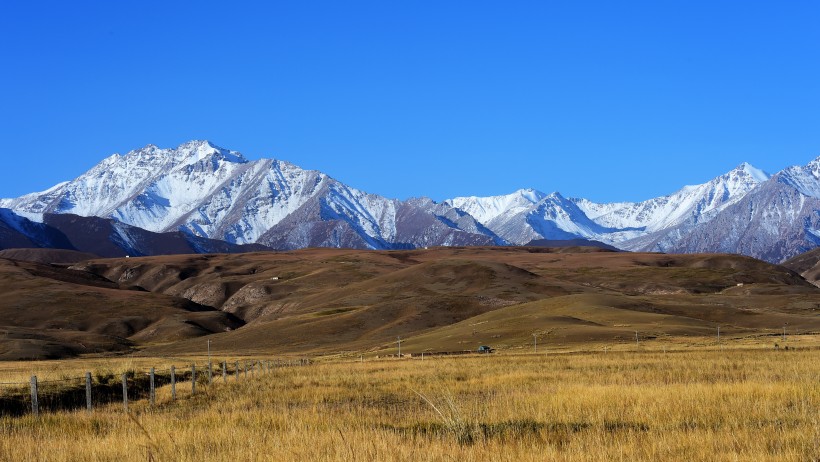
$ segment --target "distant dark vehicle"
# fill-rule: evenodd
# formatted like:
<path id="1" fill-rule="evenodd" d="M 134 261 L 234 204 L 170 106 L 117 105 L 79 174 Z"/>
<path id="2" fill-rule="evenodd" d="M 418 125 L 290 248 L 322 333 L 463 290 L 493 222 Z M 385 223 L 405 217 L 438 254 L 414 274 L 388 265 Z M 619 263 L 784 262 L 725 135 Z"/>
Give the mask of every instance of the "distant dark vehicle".
<path id="1" fill-rule="evenodd" d="M 483 345 L 478 348 L 478 353 L 492 353 L 494 350 L 489 346 Z"/>

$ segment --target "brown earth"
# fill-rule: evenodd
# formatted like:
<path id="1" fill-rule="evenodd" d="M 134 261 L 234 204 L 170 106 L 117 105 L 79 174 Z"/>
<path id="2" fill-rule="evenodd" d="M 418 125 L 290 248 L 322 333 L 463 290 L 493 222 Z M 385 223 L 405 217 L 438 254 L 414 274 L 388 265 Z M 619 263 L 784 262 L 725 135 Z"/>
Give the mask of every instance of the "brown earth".
<path id="1" fill-rule="evenodd" d="M 474 349 L 483 343 L 499 348 L 519 348 L 531 342 L 533 333 L 544 342 L 562 345 L 633 341 L 636 329 L 644 339 L 712 336 L 719 325 L 725 336 L 772 335 L 787 325 L 790 331 L 820 331 L 820 290 L 788 268 L 737 255 L 681 255 L 621 253 L 586 247 L 558 248 L 506 247 L 498 248 L 440 248 L 404 251 L 372 251 L 325 249 L 239 254 L 184 255 L 90 260 L 70 266 L 0 259 L 0 359 L 62 357 L 82 354 L 142 350 L 152 354 L 202 353 L 207 335 L 215 352 L 280 353 L 322 353 L 394 350 L 396 338 L 402 336 L 405 352 Z M 43 261 L 56 260 L 47 253 L 29 251 L 7 254 Z"/>
<path id="2" fill-rule="evenodd" d="M 59 358 L 81 354 L 130 351 L 135 345 L 147 342 L 176 340 L 233 329 L 242 325 L 241 321 L 229 314 L 177 297 L 131 289 L 92 273 L 67 269 L 62 267 L 0 258 L 0 360 Z"/>
<path id="3" fill-rule="evenodd" d="M 233 314 L 248 324 L 239 329 L 210 336 L 214 351 L 260 353 L 328 353 L 346 351 L 373 351 L 394 348 L 397 336 L 404 338 L 405 351 L 473 349 L 482 343 L 512 349 L 530 343 L 534 332 L 548 342 L 571 343 L 629 341 L 638 329 L 645 338 L 713 335 L 719 325 L 725 336 L 771 334 L 786 325 L 792 330 L 820 331 L 820 290 L 787 268 L 736 255 L 679 255 L 620 253 L 588 248 L 504 248 L 441 248 L 405 251 L 370 251 L 323 249 L 229 255 L 188 255 L 88 261 L 74 267 L 103 277 L 119 285 L 185 299 Z M 203 340 L 191 338 L 175 342 L 157 337 L 144 343 L 152 354 L 177 354 L 203 351 Z"/>
<path id="4" fill-rule="evenodd" d="M 794 257 L 782 263 L 786 267 L 800 274 L 808 281 L 816 285 L 820 285 L 820 248 L 816 248 Z"/>

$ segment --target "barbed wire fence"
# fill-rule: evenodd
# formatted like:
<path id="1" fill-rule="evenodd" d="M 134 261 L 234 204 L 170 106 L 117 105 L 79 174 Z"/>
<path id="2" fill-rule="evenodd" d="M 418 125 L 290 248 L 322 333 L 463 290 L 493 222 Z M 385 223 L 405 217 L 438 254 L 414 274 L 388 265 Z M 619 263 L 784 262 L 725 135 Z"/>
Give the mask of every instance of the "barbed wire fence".
<path id="1" fill-rule="evenodd" d="M 91 413 L 95 407 L 121 401 L 124 411 L 128 410 L 129 401 L 148 399 L 151 405 L 156 405 L 156 388 L 170 385 L 170 400 L 177 400 L 178 391 L 187 388 L 191 395 L 195 395 L 205 387 L 220 383 L 227 384 L 229 380 L 238 382 L 258 375 L 272 373 L 276 368 L 306 366 L 312 364 L 309 359 L 247 359 L 206 363 L 198 365 L 194 362 L 179 366 L 173 365 L 163 369 L 151 368 L 147 370 L 130 369 L 122 373 L 107 371 L 86 372 L 81 376 L 41 380 L 34 374 L 29 381 L 0 381 L 0 416 L 22 416 L 28 414 L 38 415 L 42 412 L 51 412 L 84 409 Z"/>

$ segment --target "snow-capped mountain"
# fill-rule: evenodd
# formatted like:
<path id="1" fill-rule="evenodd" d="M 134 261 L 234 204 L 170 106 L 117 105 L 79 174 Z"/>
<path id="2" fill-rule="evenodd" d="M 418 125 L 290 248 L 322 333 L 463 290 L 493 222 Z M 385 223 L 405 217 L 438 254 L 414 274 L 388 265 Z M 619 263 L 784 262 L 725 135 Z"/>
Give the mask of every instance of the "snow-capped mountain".
<path id="1" fill-rule="evenodd" d="M 774 262 L 778 262 L 820 245 L 820 157 L 805 166 L 790 167 L 772 176 L 746 163 L 704 184 L 684 187 L 672 194 L 637 203 L 596 203 L 583 198 L 563 199 L 557 192 L 549 195 L 533 190 L 520 190 L 506 196 L 457 198 L 446 202 L 467 211 L 473 211 L 482 223 L 499 236 L 514 244 L 524 244 L 535 239 L 561 239 L 582 238 L 600 241 L 625 250 L 672 252 L 726 252 L 743 254 Z"/>
<path id="2" fill-rule="evenodd" d="M 549 194 L 526 188 L 507 195 L 487 197 L 459 197 L 439 203 L 423 198 L 401 201 L 367 193 L 344 184 L 320 172 L 302 169 L 282 160 L 265 159 L 250 161 L 237 152 L 226 150 L 205 141 L 192 141 L 170 150 L 150 145 L 123 155 L 112 155 L 79 177 L 44 191 L 12 199 L 0 199 L 0 206 L 33 221 L 43 221 L 48 214 L 72 214 L 110 219 L 122 224 L 159 233 L 180 231 L 189 236 L 215 239 L 234 244 L 256 243 L 278 249 L 318 246 L 389 249 L 442 245 L 520 245 L 539 240 L 584 239 L 599 241 L 626 250 L 676 252 L 734 252 L 779 262 L 820 244 L 820 157 L 803 167 L 790 167 L 772 176 L 746 163 L 706 183 L 684 187 L 669 195 L 641 202 L 597 203 L 583 198 L 567 198 L 556 192 Z M 8 219 L 3 227 L 10 236 L 22 222 Z"/>
<path id="3" fill-rule="evenodd" d="M 747 163 L 743 163 L 735 169 L 704 184 L 684 187 L 673 194 L 637 203 L 623 203 L 599 204 L 583 199 L 574 200 L 588 217 L 600 224 L 612 228 L 626 229 L 631 228 L 652 232 L 670 228 L 691 220 L 698 222 L 705 220 L 729 205 L 736 202 L 761 183 L 769 179 L 769 175 Z"/>
<path id="4" fill-rule="evenodd" d="M 728 207 L 703 226 L 696 227 L 665 249 L 671 251 L 701 252 L 706 250 L 739 253 L 775 262 L 779 262 L 807 251 L 820 245 L 820 157 L 803 167 L 797 166 L 785 169 L 747 194 L 740 200 Z"/>
<path id="5" fill-rule="evenodd" d="M 470 196 L 472 197 L 458 197 L 444 202 L 458 208 L 470 214 L 480 222 L 485 224 L 490 223 L 500 217 L 502 222 L 507 217 L 522 212 L 528 211 L 533 205 L 538 203 L 548 195 L 533 189 L 521 189 L 511 194 L 498 196 L 482 197 Z"/>
<path id="6" fill-rule="evenodd" d="M 477 216 L 480 222 L 499 237 L 513 244 L 522 245 L 534 240 L 543 239 L 561 240 L 559 239 L 589 238 L 610 231 L 592 220 L 572 201 L 564 197 L 558 192 L 547 194 L 530 189 L 523 189 L 508 195 L 483 198 L 477 197 L 458 197 L 444 202 Z"/>
<path id="7" fill-rule="evenodd" d="M 766 173 L 745 163 L 735 169 L 704 184 L 685 187 L 673 194 L 637 203 L 597 203 L 584 199 L 566 199 L 558 193 L 546 194 L 533 190 L 520 190 L 506 196 L 480 197 L 459 197 L 445 202 L 472 214 L 484 225 L 499 236 L 514 244 L 525 244 L 536 239 L 561 239 L 584 238 L 598 240 L 632 250 L 640 250 L 643 245 L 633 245 L 632 241 L 662 230 L 673 229 L 684 225 L 691 226 L 707 221 L 724 208 L 738 201 L 747 193 L 769 178 Z"/>
<path id="8" fill-rule="evenodd" d="M 173 149 L 162 149 L 152 145 L 121 155 L 112 155 L 75 180 L 60 184 L 46 191 L 11 199 L 0 200 L 0 205 L 32 218 L 45 213 L 66 213 L 115 219 L 123 223 L 155 232 L 183 231 L 192 235 L 222 240 L 235 244 L 258 243 L 284 248 L 320 245 L 367 248 L 400 248 L 431 245 L 484 245 L 505 243 L 470 216 L 451 207 L 422 200 L 401 202 L 366 193 L 345 185 L 318 171 L 305 170 L 285 161 L 266 159 L 251 162 L 237 152 L 222 149 L 206 141 L 191 141 Z M 413 215 L 412 223 L 402 217 Z"/>

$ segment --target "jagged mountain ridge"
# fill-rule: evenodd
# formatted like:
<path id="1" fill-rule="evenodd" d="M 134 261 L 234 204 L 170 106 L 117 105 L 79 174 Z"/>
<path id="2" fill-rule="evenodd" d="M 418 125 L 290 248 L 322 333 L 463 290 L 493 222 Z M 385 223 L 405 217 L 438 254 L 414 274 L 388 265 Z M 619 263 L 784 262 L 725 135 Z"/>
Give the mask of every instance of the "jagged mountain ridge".
<path id="1" fill-rule="evenodd" d="M 81 176 L 40 193 L 0 201 L 0 205 L 39 222 L 46 213 L 104 217 L 154 232 L 176 232 L 238 244 L 257 243 L 278 249 L 309 247 L 335 247 L 398 249 L 443 245 L 522 245 L 538 239 L 592 239 L 626 250 L 692 252 L 718 251 L 739 253 L 778 262 L 820 244 L 818 216 L 820 191 L 820 158 L 803 167 L 792 167 L 772 176 L 746 163 L 704 184 L 684 187 L 672 194 L 641 202 L 601 203 L 526 188 L 503 196 L 454 198 L 440 203 L 424 198 L 403 201 L 370 194 L 346 185 L 318 171 L 305 170 L 285 161 L 270 159 L 250 161 L 237 152 L 220 148 L 206 141 L 191 141 L 171 150 L 150 145 L 123 155 L 112 155 Z"/>
<path id="2" fill-rule="evenodd" d="M 507 244 L 468 214 L 428 199 L 400 201 L 366 193 L 343 184 L 320 172 L 302 169 L 285 161 L 268 159 L 249 161 L 239 153 L 218 147 L 206 141 L 191 141 L 173 149 L 162 149 L 152 145 L 121 155 L 110 156 L 75 180 L 60 184 L 46 191 L 11 199 L 0 200 L 0 207 L 6 207 L 36 220 L 45 213 L 67 213 L 116 219 L 120 222 L 158 233 L 178 231 L 237 244 L 257 243 L 281 249 L 315 246 L 383 249 L 446 245 L 482 245 Z"/>
<path id="3" fill-rule="evenodd" d="M 596 239 L 631 250 L 641 250 L 640 246 L 632 246 L 630 240 L 689 223 L 693 225 L 706 221 L 723 209 L 741 199 L 744 195 L 769 178 L 765 173 L 745 163 L 737 168 L 704 184 L 684 187 L 673 194 L 637 203 L 598 203 L 578 198 L 566 199 L 558 193 L 546 194 L 531 189 L 518 191 L 506 196 L 482 197 L 464 197 L 452 199 L 447 202 L 466 211 L 477 211 L 480 221 L 500 236 L 516 244 L 522 244 L 533 239 L 565 239 L 578 237 Z M 507 211 L 498 204 L 509 204 Z"/>
<path id="4" fill-rule="evenodd" d="M 488 228 L 515 244 L 523 243 L 535 233 L 546 239 L 582 238 L 598 240 L 625 250 L 682 253 L 715 252 L 738 253 L 773 262 L 782 261 L 820 245 L 820 157 L 807 165 L 790 167 L 774 175 L 770 175 L 746 163 L 704 184 L 684 187 L 673 194 L 637 203 L 596 203 L 582 198 L 572 198 L 565 202 L 553 200 L 557 193 L 548 195 L 532 190 L 521 190 L 506 196 L 456 198 L 447 202 L 468 210 L 477 210 Z M 506 211 L 495 204 L 516 204 Z M 590 221 L 599 227 L 589 226 Z"/>

